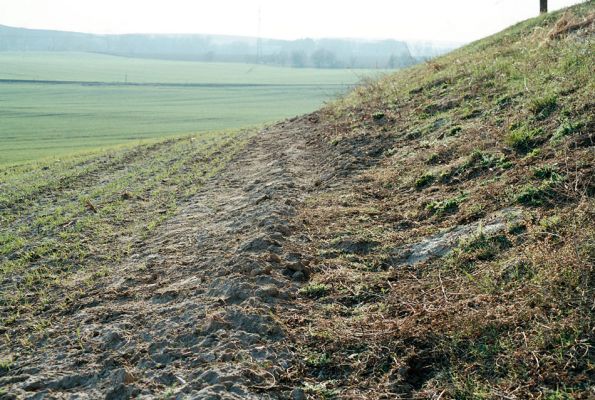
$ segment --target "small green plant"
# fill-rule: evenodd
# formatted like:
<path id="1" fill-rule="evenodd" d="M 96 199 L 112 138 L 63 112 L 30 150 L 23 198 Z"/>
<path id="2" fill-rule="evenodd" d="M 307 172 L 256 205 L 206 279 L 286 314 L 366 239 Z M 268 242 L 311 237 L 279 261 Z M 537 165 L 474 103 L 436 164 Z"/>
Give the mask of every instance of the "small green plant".
<path id="1" fill-rule="evenodd" d="M 436 178 L 433 174 L 429 173 L 427 173 L 419 177 L 415 182 L 415 186 L 418 190 L 419 189 L 426 187 L 430 185 L 434 182 Z"/>
<path id="2" fill-rule="evenodd" d="M 528 159 L 529 158 L 535 158 L 539 157 L 542 153 L 542 149 L 540 148 L 536 148 L 532 150 L 527 154 Z"/>
<path id="3" fill-rule="evenodd" d="M 502 109 L 506 108 L 507 107 L 512 104 L 512 99 L 510 96 L 506 95 L 502 95 L 496 100 L 496 104 Z"/>
<path id="4" fill-rule="evenodd" d="M 531 279 L 535 275 L 535 271 L 533 266 L 529 262 L 525 261 L 515 261 L 509 263 L 505 265 L 499 277 L 505 282 L 516 282 L 524 280 Z"/>
<path id="5" fill-rule="evenodd" d="M 553 135 L 550 140 L 554 142 L 559 141 L 563 138 L 578 131 L 585 126 L 583 122 L 573 123 L 568 119 L 561 123 L 561 124 Z"/>
<path id="6" fill-rule="evenodd" d="M 176 384 L 173 384 L 164 391 L 158 398 L 161 400 L 169 400 L 175 398 L 177 392 L 176 388 L 177 389 Z"/>
<path id="7" fill-rule="evenodd" d="M 334 138 L 330 141 L 330 145 L 335 146 L 339 144 L 340 143 L 340 139 L 338 138 Z"/>
<path id="8" fill-rule="evenodd" d="M 510 132 L 507 136 L 505 142 L 510 146 L 519 153 L 526 153 L 530 151 L 538 145 L 542 141 L 543 129 L 533 129 L 529 128 L 525 125 L 523 125 L 515 129 Z"/>
<path id="9" fill-rule="evenodd" d="M 558 100 L 556 95 L 550 95 L 534 99 L 530 102 L 529 107 L 530 111 L 535 115 L 536 119 L 541 120 L 545 119 L 551 115 L 557 108 L 558 104 Z"/>
<path id="10" fill-rule="evenodd" d="M 14 361 L 12 357 L 10 357 L 8 358 L 0 359 L 0 372 L 6 372 L 10 371 L 10 370 L 14 364 Z"/>
<path id="11" fill-rule="evenodd" d="M 526 231 L 527 229 L 526 225 L 520 222 L 516 222 L 511 224 L 508 227 L 508 233 L 512 235 L 518 235 Z"/>
<path id="12" fill-rule="evenodd" d="M 432 165 L 438 164 L 440 161 L 440 156 L 436 153 L 434 153 L 430 155 L 427 160 L 427 164 Z"/>
<path id="13" fill-rule="evenodd" d="M 405 137 L 408 140 L 414 140 L 420 138 L 422 135 L 421 131 L 417 130 L 415 130 L 406 134 Z"/>
<path id="14" fill-rule="evenodd" d="M 452 168 L 451 170 L 449 170 L 441 172 L 439 176 L 438 177 L 439 182 L 445 184 L 449 183 L 454 175 L 456 171 L 455 172 Z"/>
<path id="15" fill-rule="evenodd" d="M 460 241 L 459 245 L 447 256 L 446 260 L 448 264 L 458 269 L 465 271 L 470 272 L 477 261 L 487 261 L 492 260 L 501 252 L 512 245 L 505 235 L 488 236 L 480 228 L 478 232 L 466 239 Z"/>
<path id="16" fill-rule="evenodd" d="M 303 359 L 308 366 L 318 368 L 326 366 L 330 364 L 331 360 L 331 359 L 328 354 L 324 353 L 312 353 Z"/>
<path id="17" fill-rule="evenodd" d="M 510 243 L 505 235 L 498 235 L 491 237 L 487 236 L 484 232 L 480 231 L 475 235 L 463 242 L 461 246 L 462 250 L 467 253 L 472 253 L 477 260 L 489 260 L 494 258 L 494 256 L 502 250 L 509 247 Z"/>
<path id="18" fill-rule="evenodd" d="M 449 132 L 449 136 L 454 136 L 461 132 L 462 131 L 462 127 L 458 126 L 454 126 L 456 127 L 451 128 Z"/>
<path id="19" fill-rule="evenodd" d="M 559 174 L 557 169 L 555 165 L 545 165 L 543 166 L 534 168 L 533 172 L 533 176 L 538 179 L 544 180 L 548 179 L 554 182 L 560 181 L 563 177 Z"/>
<path id="20" fill-rule="evenodd" d="M 306 382 L 304 385 L 305 392 L 309 394 L 314 395 L 324 400 L 330 399 L 334 399 L 339 393 L 339 391 L 335 389 L 330 389 L 326 387 L 325 383 L 313 385 Z M 329 383 L 330 381 L 324 382 Z"/>
<path id="21" fill-rule="evenodd" d="M 482 164 L 486 158 L 486 157 L 482 151 L 478 150 L 474 150 L 463 165 L 462 167 L 465 169 L 472 167 L 481 162 Z"/>
<path id="22" fill-rule="evenodd" d="M 438 201 L 433 201 L 426 206 L 427 210 L 434 214 L 441 215 L 453 212 L 457 210 L 459 206 L 467 197 L 464 193 L 458 196 L 450 199 Z"/>
<path id="23" fill-rule="evenodd" d="M 540 206 L 546 203 L 553 195 L 553 191 L 552 187 L 551 182 L 545 182 L 539 186 L 535 186 L 530 184 L 525 186 L 517 193 L 516 198 L 516 202 L 523 205 L 530 206 Z"/>
<path id="24" fill-rule="evenodd" d="M 547 217 L 542 218 L 539 222 L 540 228 L 548 232 L 555 232 L 560 226 L 562 221 L 559 215 L 554 215 L 553 216 Z"/>
<path id="25" fill-rule="evenodd" d="M 384 119 L 385 117 L 385 113 L 380 111 L 379 111 L 372 114 L 372 118 L 376 121 L 380 121 Z"/>
<path id="26" fill-rule="evenodd" d="M 572 394 L 562 389 L 557 389 L 557 390 L 549 392 L 545 398 L 545 400 L 571 400 L 575 398 L 576 397 Z"/>
<path id="27" fill-rule="evenodd" d="M 496 166 L 504 170 L 506 170 L 512 168 L 514 165 L 515 164 L 506 157 L 507 156 L 501 156 L 496 162 Z"/>
<path id="28" fill-rule="evenodd" d="M 471 154 L 467 159 L 461 167 L 464 170 L 469 169 L 474 167 L 489 168 L 496 164 L 497 160 L 495 156 L 491 154 L 485 153 L 480 150 L 474 150 Z"/>
<path id="29" fill-rule="evenodd" d="M 465 120 L 473 119 L 478 117 L 482 115 L 482 111 L 479 109 L 469 109 L 467 110 L 466 110 L 461 118 Z"/>
<path id="30" fill-rule="evenodd" d="M 299 289 L 299 293 L 305 296 L 315 298 L 321 297 L 327 294 L 328 290 L 329 290 L 329 286 L 323 283 L 311 283 Z"/>

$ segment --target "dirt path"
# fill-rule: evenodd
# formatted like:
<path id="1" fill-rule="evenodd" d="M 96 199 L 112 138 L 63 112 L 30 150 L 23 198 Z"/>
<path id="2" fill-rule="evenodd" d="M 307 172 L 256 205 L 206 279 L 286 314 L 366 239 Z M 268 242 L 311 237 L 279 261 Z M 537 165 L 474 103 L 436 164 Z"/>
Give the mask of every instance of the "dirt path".
<path id="1" fill-rule="evenodd" d="M 314 144 L 307 145 L 308 127 L 306 119 L 285 126 L 281 125 L 264 131 L 251 140 L 245 149 L 216 177 L 206 184 L 189 207 L 161 227 L 140 252 L 113 269 L 113 274 L 68 310 L 62 312 L 57 323 L 47 329 L 47 339 L 36 345 L 35 351 L 22 354 L 8 374 L 0 378 L 0 384 L 7 392 L 2 398 L 105 398 L 109 399 L 171 397 L 206 399 L 233 398 L 279 398 L 290 394 L 292 388 L 283 388 L 278 381 L 291 366 L 291 355 L 276 313 L 294 297 L 304 276 L 304 262 L 299 255 L 282 250 L 288 241 L 301 241 L 290 222 L 298 204 L 320 183 L 322 155 Z"/>

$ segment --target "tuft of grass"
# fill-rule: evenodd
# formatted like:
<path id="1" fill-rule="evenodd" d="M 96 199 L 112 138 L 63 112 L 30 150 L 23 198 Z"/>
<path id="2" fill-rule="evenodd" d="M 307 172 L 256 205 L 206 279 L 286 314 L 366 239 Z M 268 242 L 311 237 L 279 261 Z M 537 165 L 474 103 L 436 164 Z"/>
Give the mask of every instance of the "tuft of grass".
<path id="1" fill-rule="evenodd" d="M 574 123 L 569 120 L 564 120 L 560 125 L 552 136 L 551 141 L 555 142 L 560 140 L 565 137 L 581 130 L 585 125 L 585 123 L 581 121 Z"/>
<path id="2" fill-rule="evenodd" d="M 440 161 L 440 155 L 436 153 L 432 153 L 428 158 L 426 162 L 427 164 L 432 165 L 438 164 Z"/>
<path id="3" fill-rule="evenodd" d="M 9 371 L 11 371 L 10 370 L 14 364 L 14 359 L 11 357 L 6 358 L 0 359 L 0 373 L 5 373 Z"/>
<path id="4" fill-rule="evenodd" d="M 542 97 L 536 98 L 532 100 L 529 105 L 529 110 L 533 113 L 537 120 L 543 120 L 547 118 L 557 109 L 558 105 L 558 98 L 555 94 Z"/>
<path id="5" fill-rule="evenodd" d="M 305 296 L 313 298 L 317 298 L 325 296 L 329 290 L 329 286 L 323 283 L 311 283 L 299 289 L 299 293 Z"/>
<path id="6" fill-rule="evenodd" d="M 417 189 L 421 189 L 426 187 L 432 184 L 436 179 L 435 175 L 434 175 L 430 173 L 426 173 L 420 177 L 415 181 L 415 186 Z"/>
<path id="7" fill-rule="evenodd" d="M 462 127 L 458 126 L 454 126 L 456 127 L 451 128 L 449 132 L 449 136 L 454 136 L 461 132 L 462 132 Z"/>
<path id="8" fill-rule="evenodd" d="M 508 233 L 512 235 L 518 235 L 526 231 L 527 230 L 527 226 L 523 223 L 519 222 L 511 223 L 508 227 Z"/>
<path id="9" fill-rule="evenodd" d="M 494 260 L 502 251 L 511 247 L 511 243 L 506 236 L 501 234 L 492 236 L 489 236 L 480 230 L 474 235 L 461 241 L 457 247 L 447 256 L 446 260 L 448 265 L 460 270 L 470 272 L 477 261 L 489 261 Z"/>
<path id="10" fill-rule="evenodd" d="M 487 168 L 491 167 L 495 165 L 497 160 L 495 156 L 491 154 L 486 153 L 480 150 L 474 150 L 462 166 L 463 170 L 469 169 L 474 167 Z"/>
<path id="11" fill-rule="evenodd" d="M 558 215 L 555 215 L 551 216 L 542 218 L 539 222 L 539 225 L 541 229 L 547 232 L 553 233 L 555 232 L 561 227 L 562 223 L 561 217 Z"/>
<path id="12" fill-rule="evenodd" d="M 372 115 L 373 120 L 378 121 L 380 121 L 384 119 L 385 117 L 385 113 L 380 111 L 376 111 L 378 112 L 374 112 Z"/>
<path id="13" fill-rule="evenodd" d="M 324 367 L 330 364 L 331 363 L 331 359 L 329 355 L 325 353 L 310 353 L 304 360 L 307 366 L 318 368 Z"/>
<path id="14" fill-rule="evenodd" d="M 554 165 L 546 165 L 542 166 L 533 168 L 533 176 L 538 179 L 543 180 L 549 179 L 553 182 L 556 182 L 562 180 L 562 175 L 558 171 L 557 167 Z"/>
<path id="15" fill-rule="evenodd" d="M 467 195 L 461 194 L 453 198 L 442 200 L 438 200 L 430 202 L 426 207 L 427 210 L 434 214 L 441 215 L 454 212 L 458 210 L 460 204 L 467 199 Z"/>
<path id="16" fill-rule="evenodd" d="M 322 384 L 313 384 L 305 383 L 304 386 L 305 392 L 323 400 L 328 400 L 336 398 L 340 391 L 336 389 L 331 389 L 326 386 L 328 385 Z M 331 382 L 326 382 L 329 383 Z"/>
<path id="17" fill-rule="evenodd" d="M 537 128 L 531 129 L 525 125 L 524 125 L 511 131 L 507 136 L 505 142 L 512 148 L 519 153 L 526 153 L 532 150 L 542 142 L 543 129 Z"/>
<path id="18" fill-rule="evenodd" d="M 553 192 L 551 182 L 546 182 L 538 186 L 532 184 L 528 184 L 521 188 L 520 191 L 516 194 L 515 199 L 517 203 L 528 206 L 541 206 L 547 203 L 553 196 Z"/>

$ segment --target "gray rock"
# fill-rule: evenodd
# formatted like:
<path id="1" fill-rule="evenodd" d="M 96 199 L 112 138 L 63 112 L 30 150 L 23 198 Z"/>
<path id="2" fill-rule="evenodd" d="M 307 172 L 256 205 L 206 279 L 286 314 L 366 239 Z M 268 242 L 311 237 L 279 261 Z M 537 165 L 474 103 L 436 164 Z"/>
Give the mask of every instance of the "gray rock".
<path id="1" fill-rule="evenodd" d="M 277 297 L 279 296 L 279 290 L 276 286 L 272 285 L 267 285 L 256 290 L 255 295 L 262 298 L 267 299 Z"/>
<path id="2" fill-rule="evenodd" d="M 293 389 L 290 395 L 292 400 L 303 400 L 306 398 L 305 395 L 305 391 L 301 388 L 296 388 L 294 389 Z"/>
<path id="3" fill-rule="evenodd" d="M 219 373 L 215 370 L 208 370 L 201 374 L 199 378 L 202 381 L 207 383 L 211 385 L 218 384 L 220 381 L 220 377 Z"/>
<path id="4" fill-rule="evenodd" d="M 391 253 L 393 257 L 393 261 L 398 265 L 412 265 L 426 261 L 432 258 L 445 256 L 465 238 L 475 234 L 480 231 L 489 236 L 497 234 L 505 230 L 509 223 L 519 221 L 522 216 L 522 208 L 511 207 L 500 211 L 489 217 L 477 222 L 452 228 L 438 234 L 429 237 L 419 242 L 394 249 Z"/>

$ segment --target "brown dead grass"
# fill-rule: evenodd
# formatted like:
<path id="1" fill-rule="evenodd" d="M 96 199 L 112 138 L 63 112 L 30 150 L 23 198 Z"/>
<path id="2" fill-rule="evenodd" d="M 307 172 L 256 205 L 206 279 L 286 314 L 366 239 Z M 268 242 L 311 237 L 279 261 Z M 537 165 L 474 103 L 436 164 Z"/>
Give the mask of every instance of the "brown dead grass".
<path id="1" fill-rule="evenodd" d="M 314 125 L 322 142 L 333 144 L 339 154 L 363 153 L 353 173 L 351 185 L 340 186 L 310 202 L 300 216 L 311 245 L 296 250 L 314 259 L 311 281 L 330 288 L 319 298 L 302 297 L 296 315 L 286 321 L 304 362 L 286 378 L 292 383 L 305 385 L 312 398 L 384 399 L 407 398 L 461 399 L 492 398 L 586 399 L 593 395 L 593 379 L 595 226 L 593 127 L 590 89 L 594 85 L 582 63 L 575 55 L 591 47 L 583 41 L 591 35 L 588 29 L 567 24 L 570 40 L 543 50 L 527 49 L 526 32 L 537 28 L 532 24 L 487 40 L 490 46 L 479 43 L 451 56 L 360 87 L 347 98 L 319 112 Z M 474 246 L 463 243 L 449 256 L 414 265 L 397 265 L 392 252 L 404 244 L 417 242 L 441 230 L 478 221 L 508 206 L 524 207 L 523 218 L 491 242 L 478 234 Z M 512 131 L 535 134 L 529 151 L 516 151 L 507 139 Z M 583 19 L 591 4 L 571 9 L 572 20 Z M 540 28 L 563 30 L 552 16 Z M 434 205 L 450 201 L 455 204 L 438 213 Z M 376 123 L 373 114 L 384 113 L 384 124 Z M 565 52 L 570 44 L 580 46 L 576 53 Z M 556 75 L 561 64 L 566 68 L 564 79 Z M 435 177 L 422 184 L 415 183 L 427 174 Z M 542 97 L 548 89 L 556 93 L 555 97 Z M 347 240 L 359 246 L 344 247 Z M 383 152 L 373 147 L 382 142 Z"/>
<path id="2" fill-rule="evenodd" d="M 548 38 L 551 40 L 556 40 L 580 29 L 588 28 L 590 32 L 593 32 L 593 25 L 595 21 L 595 13 L 592 13 L 582 19 L 578 19 L 571 13 L 565 13 L 558 21 L 550 32 L 549 31 Z"/>

